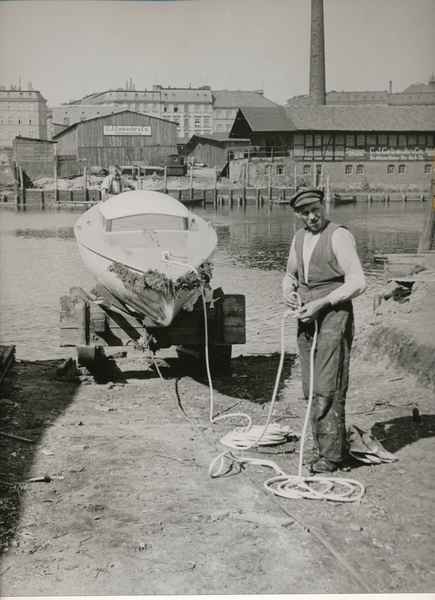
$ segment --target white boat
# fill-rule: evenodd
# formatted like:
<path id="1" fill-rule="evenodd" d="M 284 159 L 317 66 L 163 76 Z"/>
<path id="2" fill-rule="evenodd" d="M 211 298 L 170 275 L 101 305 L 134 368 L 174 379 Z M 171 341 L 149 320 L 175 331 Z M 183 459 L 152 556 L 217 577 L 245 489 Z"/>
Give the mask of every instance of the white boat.
<path id="1" fill-rule="evenodd" d="M 169 325 L 177 313 L 183 308 L 190 309 L 200 294 L 199 278 L 207 283 L 211 275 L 211 266 L 209 262 L 217 245 L 216 231 L 205 220 L 190 212 L 186 206 L 170 196 L 156 191 L 136 190 L 117 195 L 92 207 L 79 218 L 74 230 L 80 254 L 86 266 L 95 278 L 128 309 L 140 314 L 145 327 L 165 327 Z"/>

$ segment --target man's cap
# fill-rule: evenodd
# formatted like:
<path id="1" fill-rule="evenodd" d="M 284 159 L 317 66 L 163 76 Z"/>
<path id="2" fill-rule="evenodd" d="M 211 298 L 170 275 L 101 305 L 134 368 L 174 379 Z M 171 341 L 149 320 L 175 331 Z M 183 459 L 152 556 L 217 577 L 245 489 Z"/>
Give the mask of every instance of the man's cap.
<path id="1" fill-rule="evenodd" d="M 309 188 L 305 188 L 301 189 L 295 194 L 291 197 L 290 202 L 290 206 L 296 209 L 304 205 L 314 202 L 318 200 L 323 200 L 324 196 L 323 190 L 313 187 Z"/>

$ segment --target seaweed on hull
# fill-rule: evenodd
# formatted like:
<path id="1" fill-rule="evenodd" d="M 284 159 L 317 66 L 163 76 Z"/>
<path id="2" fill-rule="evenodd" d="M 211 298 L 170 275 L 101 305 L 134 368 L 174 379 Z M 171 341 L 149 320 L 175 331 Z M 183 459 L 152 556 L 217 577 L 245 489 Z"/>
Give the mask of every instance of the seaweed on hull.
<path id="1" fill-rule="evenodd" d="M 170 297 L 176 298 L 181 296 L 182 292 L 196 290 L 210 282 L 212 274 L 212 263 L 205 261 L 202 265 L 198 267 L 197 272 L 189 271 L 174 281 L 159 271 L 151 269 L 144 273 L 139 273 L 132 270 L 121 263 L 114 263 L 108 267 L 108 271 L 116 274 L 128 290 L 140 293 L 145 290 L 152 290 L 164 293 Z"/>

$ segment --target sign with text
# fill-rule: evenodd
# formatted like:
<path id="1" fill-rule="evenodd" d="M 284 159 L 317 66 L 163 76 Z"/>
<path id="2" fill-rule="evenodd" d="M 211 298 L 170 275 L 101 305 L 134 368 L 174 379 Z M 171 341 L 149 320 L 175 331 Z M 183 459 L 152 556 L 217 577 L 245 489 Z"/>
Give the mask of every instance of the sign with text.
<path id="1" fill-rule="evenodd" d="M 112 126 L 104 126 L 104 135 L 108 135 L 123 136 L 127 135 L 132 136 L 151 136 L 151 126 L 128 126 L 114 125 Z"/>
<path id="2" fill-rule="evenodd" d="M 434 148 L 428 148 L 422 149 L 417 147 L 411 149 L 406 147 L 402 148 L 386 147 L 352 148 L 346 147 L 346 158 L 351 159 L 377 161 L 425 161 L 434 156 Z"/>

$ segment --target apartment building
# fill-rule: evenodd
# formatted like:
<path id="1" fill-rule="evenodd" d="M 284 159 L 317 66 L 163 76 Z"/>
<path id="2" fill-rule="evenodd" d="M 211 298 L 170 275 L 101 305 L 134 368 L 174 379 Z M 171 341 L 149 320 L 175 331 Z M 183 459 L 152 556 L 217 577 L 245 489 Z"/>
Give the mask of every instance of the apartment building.
<path id="1" fill-rule="evenodd" d="M 276 107 L 277 104 L 265 98 L 262 90 L 250 91 L 212 91 L 209 85 L 195 88 L 164 87 L 160 85 L 153 85 L 152 90 L 137 91 L 131 82 L 124 88 L 89 95 L 80 100 L 69 102 L 49 110 L 49 130 L 51 137 L 65 128 L 81 121 L 125 110 L 142 113 L 150 116 L 163 118 L 177 124 L 177 137 L 190 139 L 193 135 L 209 135 L 215 133 L 229 133 L 239 108 Z"/>
<path id="2" fill-rule="evenodd" d="M 29 82 L 27 90 L 22 90 L 20 86 L 11 86 L 8 90 L 4 86 L 0 87 L 0 147 L 7 148 L 12 148 L 14 138 L 18 136 L 29 138 L 47 139 L 47 102 L 40 92 L 33 89 L 32 84 Z"/>

